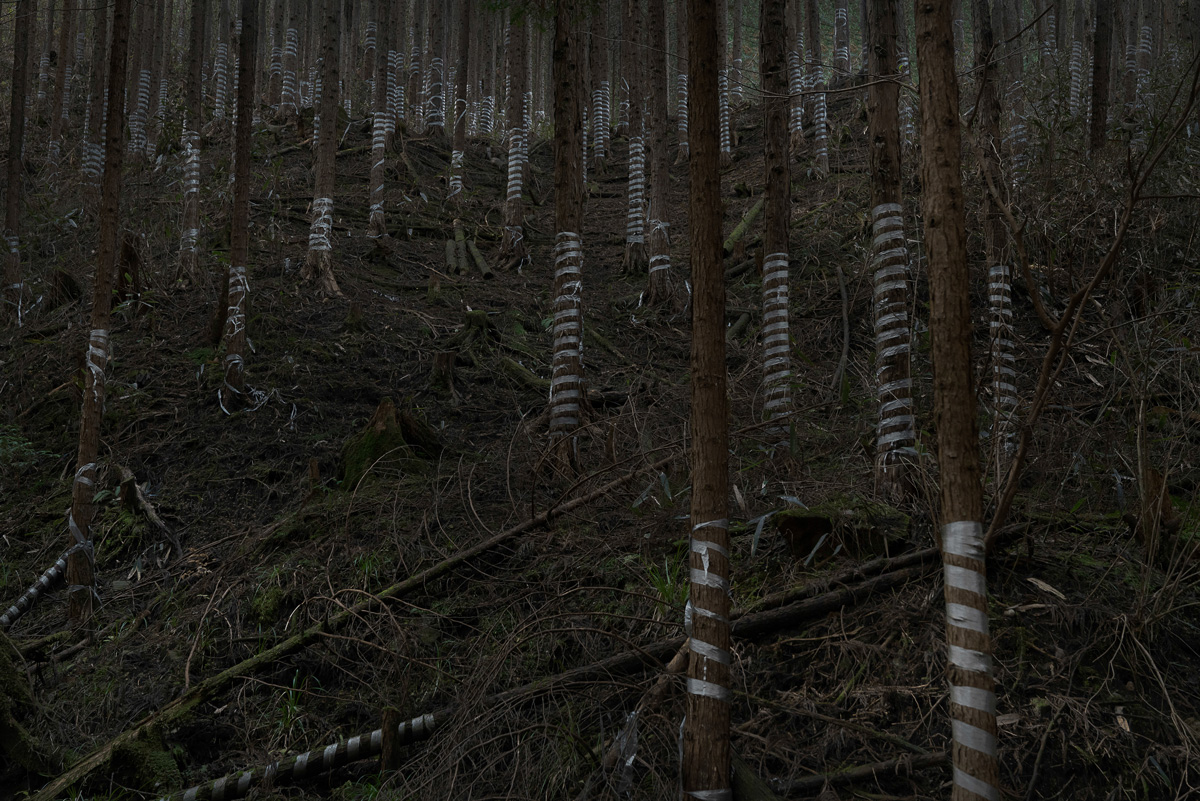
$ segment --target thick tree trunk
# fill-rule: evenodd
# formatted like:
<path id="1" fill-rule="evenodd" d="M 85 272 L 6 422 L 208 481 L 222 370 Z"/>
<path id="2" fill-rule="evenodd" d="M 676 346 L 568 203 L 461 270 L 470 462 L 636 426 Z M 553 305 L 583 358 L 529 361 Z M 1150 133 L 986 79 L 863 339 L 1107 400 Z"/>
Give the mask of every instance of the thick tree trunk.
<path id="1" fill-rule="evenodd" d="M 36 18 L 36 0 L 20 0 L 17 5 L 14 26 L 14 48 L 8 149 L 6 175 L 6 192 L 4 236 L 7 247 L 4 271 L 4 298 L 9 318 L 18 328 L 23 324 L 25 293 L 20 258 L 20 231 L 23 161 L 22 144 L 24 140 L 26 96 L 29 82 L 29 69 L 30 32 Z"/>
<path id="2" fill-rule="evenodd" d="M 1094 54 L 1092 92 L 1092 114 L 1089 135 L 1089 150 L 1094 152 L 1102 148 L 1105 142 L 1109 103 L 1109 91 L 1111 71 L 1111 48 L 1113 15 L 1112 0 L 1096 0 L 1096 20 L 1094 36 Z"/>
<path id="3" fill-rule="evenodd" d="M 91 530 L 100 439 L 100 428 L 105 398 L 105 370 L 108 360 L 113 275 L 116 267 L 122 165 L 124 148 L 126 67 L 129 40 L 130 0 L 114 0 L 111 48 L 108 67 L 108 94 L 104 172 L 103 176 L 97 265 L 93 288 L 90 335 L 87 344 L 77 466 L 72 487 L 72 502 L 68 523 L 71 540 L 66 572 L 69 621 L 75 625 L 83 625 L 91 616 L 94 597 L 94 559 Z"/>
<path id="4" fill-rule="evenodd" d="M 668 211 L 670 183 L 667 139 L 669 135 L 666 24 L 666 0 L 649 0 L 648 11 L 649 46 L 646 51 L 646 85 L 650 101 L 649 113 L 650 167 L 650 200 L 647 224 L 649 231 L 649 269 L 648 284 L 644 299 L 646 304 L 655 305 L 668 302 L 672 297 L 672 278 Z"/>
<path id="5" fill-rule="evenodd" d="M 258 34 L 258 0 L 242 0 L 239 42 L 234 160 L 234 186 L 231 225 L 231 256 L 227 279 L 227 311 L 225 326 L 224 386 L 219 392 L 220 405 L 227 414 L 245 405 L 244 358 L 246 339 L 246 318 L 249 287 L 248 283 L 250 195 L 250 166 L 253 125 L 253 107 L 256 94 L 256 53 Z"/>
<path id="6" fill-rule="evenodd" d="M 727 798 L 731 785 L 729 732 L 731 711 L 728 501 L 728 461 L 727 402 L 724 333 L 725 292 L 722 265 L 720 174 L 718 131 L 718 77 L 720 62 L 714 4 L 707 0 L 689 0 L 692 123 L 691 134 L 689 228 L 694 289 L 692 321 L 691 372 L 692 501 L 690 554 L 690 595 L 685 621 L 690 645 L 682 742 L 682 797 Z"/>
<path id="7" fill-rule="evenodd" d="M 873 240 L 871 265 L 874 275 L 874 327 L 876 347 L 876 375 L 879 410 L 875 458 L 875 480 L 882 495 L 900 501 L 910 492 L 908 477 L 910 462 L 916 455 L 910 365 L 912 326 L 909 316 L 909 258 L 904 228 L 901 189 L 901 151 L 898 83 L 884 79 L 898 75 L 897 0 L 870 0 L 868 14 L 873 43 L 870 52 L 869 73 L 874 79 L 868 90 L 868 108 Z"/>
<path id="8" fill-rule="evenodd" d="M 576 0 L 557 0 L 552 61 L 554 91 L 554 132 L 555 229 L 553 296 L 554 300 L 553 355 L 549 413 L 550 437 L 567 465 L 578 467 L 578 447 L 575 433 L 583 420 L 585 397 L 582 355 L 583 325 L 582 283 L 583 265 L 581 233 L 583 222 L 582 142 L 580 134 L 582 91 L 576 25 Z"/>
<path id="9" fill-rule="evenodd" d="M 760 18 L 760 51 L 763 98 L 764 137 L 765 210 L 762 272 L 763 406 L 764 417 L 782 423 L 768 430 L 772 446 L 788 446 L 786 421 L 792 407 L 791 382 L 789 299 L 789 228 L 791 205 L 787 120 L 787 85 L 785 0 L 763 0 Z"/>
<path id="10" fill-rule="evenodd" d="M 526 27 L 522 18 L 510 10 L 510 16 L 506 65 L 507 73 L 506 122 L 508 129 L 508 177 L 504 216 L 504 230 L 500 258 L 508 269 L 520 269 L 528 260 L 528 247 L 524 240 L 523 229 L 524 223 L 523 186 L 528 134 L 525 105 L 527 76 Z"/>
<path id="11" fill-rule="evenodd" d="M 302 272 L 302 280 L 317 283 L 317 293 L 322 296 L 341 296 L 332 265 L 332 232 L 335 180 L 335 161 L 338 136 L 337 127 L 340 39 L 339 0 L 319 0 L 323 30 L 323 47 L 320 108 L 321 119 L 318 144 L 315 155 L 315 185 L 308 253 Z"/>
<path id="12" fill-rule="evenodd" d="M 931 290 L 931 335 L 934 372 L 934 397 L 941 490 L 942 541 L 949 654 L 950 709 L 953 726 L 954 801 L 1000 798 L 994 684 L 991 676 L 982 520 L 982 496 L 970 349 L 971 325 L 964 208 L 961 174 L 959 102 L 949 6 L 931 0 L 915 0 L 921 102 L 923 211 Z"/>

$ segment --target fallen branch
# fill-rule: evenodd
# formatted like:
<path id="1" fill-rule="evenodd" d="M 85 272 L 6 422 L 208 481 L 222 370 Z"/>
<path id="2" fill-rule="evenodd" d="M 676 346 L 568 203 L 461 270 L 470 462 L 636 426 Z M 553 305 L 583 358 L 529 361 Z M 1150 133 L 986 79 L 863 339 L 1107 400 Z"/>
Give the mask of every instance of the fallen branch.
<path id="1" fill-rule="evenodd" d="M 200 703 L 228 687 L 235 679 L 252 674 L 295 652 L 388 600 L 402 597 L 517 536 L 608 494 L 642 474 L 644 470 L 658 471 L 676 458 L 673 454 L 645 467 L 615 478 L 593 491 L 551 508 L 470 548 L 465 549 L 409 578 L 343 609 L 304 631 L 298 633 L 269 649 L 206 679 L 79 760 L 68 770 L 45 785 L 32 799 L 36 801 L 50 801 L 108 762 L 114 749 L 134 741 L 147 727 L 162 727 L 186 715 Z"/>
<path id="2" fill-rule="evenodd" d="M 732 254 L 738 241 L 742 239 L 751 225 L 763 208 L 764 202 L 764 198 L 760 198 L 745 214 L 741 220 L 725 241 L 723 247 L 723 254 L 727 257 Z"/>
<path id="3" fill-rule="evenodd" d="M 43 592 L 49 589 L 64 575 L 68 557 L 77 545 L 73 547 L 61 555 L 55 563 L 49 568 L 34 582 L 0 618 L 0 630 L 6 630 L 21 616 L 35 604 Z"/>
<path id="4" fill-rule="evenodd" d="M 631 674 L 667 663 L 664 673 L 643 696 L 638 709 L 654 706 L 666 690 L 671 676 L 684 671 L 688 652 L 686 637 L 677 637 L 654 643 L 534 681 L 484 699 L 468 723 L 493 718 L 495 708 L 520 702 L 553 689 Z M 268 781 L 276 782 L 296 780 L 380 754 L 385 736 L 380 729 L 276 762 L 264 768 L 247 771 L 172 794 L 165 801 L 191 801 L 220 798 L 224 801 L 244 797 L 251 788 Z M 864 598 L 876 591 L 901 584 L 920 575 L 923 568 L 911 567 L 864 581 L 859 585 L 829 592 L 781 608 L 747 615 L 734 612 L 733 634 L 747 639 L 825 615 Z M 411 744 L 427 739 L 454 714 L 463 711 L 461 707 L 450 705 L 402 723 L 395 734 L 398 744 Z"/>
<path id="5" fill-rule="evenodd" d="M 474 239 L 467 240 L 467 248 L 479 271 L 483 279 L 490 279 L 494 277 L 494 273 L 482 255 L 478 248 Z"/>
<path id="6" fill-rule="evenodd" d="M 137 506 L 151 523 L 173 547 L 177 561 L 183 558 L 183 551 L 180 541 L 176 535 L 161 518 L 146 497 L 141 487 L 136 481 L 134 474 L 125 466 L 117 465 L 121 481 L 122 498 L 128 498 L 127 503 Z M 126 497 L 128 491 L 133 493 Z"/>
<path id="7" fill-rule="evenodd" d="M 908 755 L 889 760 L 825 774 L 818 774 L 790 782 L 784 789 L 785 794 L 800 794 L 818 792 L 827 785 L 849 784 L 865 780 L 878 779 L 880 774 L 889 775 L 901 775 L 914 770 L 940 766 L 948 762 L 949 756 L 945 750 L 925 755 Z"/>

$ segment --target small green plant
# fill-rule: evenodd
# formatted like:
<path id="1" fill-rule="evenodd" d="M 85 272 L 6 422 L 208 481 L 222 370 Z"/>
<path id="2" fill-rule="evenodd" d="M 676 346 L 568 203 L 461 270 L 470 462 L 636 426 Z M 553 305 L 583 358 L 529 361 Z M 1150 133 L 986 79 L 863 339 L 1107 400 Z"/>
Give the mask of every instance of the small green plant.
<path id="1" fill-rule="evenodd" d="M 645 566 L 647 577 L 658 598 L 656 605 L 656 615 L 661 619 L 676 619 L 688 598 L 690 588 L 685 574 L 686 558 L 664 556 L 661 569 L 656 562 L 647 562 Z"/>
<path id="2" fill-rule="evenodd" d="M 0 430 L 0 476 L 10 475 L 27 469 L 33 466 L 42 459 L 55 456 L 51 452 L 35 448 L 29 440 L 25 438 L 17 427 L 10 425 L 1 425 Z"/>
<path id="3" fill-rule="evenodd" d="M 286 747 L 304 731 L 306 714 L 302 711 L 302 700 L 306 682 L 301 681 L 299 668 L 294 675 L 291 686 L 281 696 L 277 729 L 278 736 Z"/>

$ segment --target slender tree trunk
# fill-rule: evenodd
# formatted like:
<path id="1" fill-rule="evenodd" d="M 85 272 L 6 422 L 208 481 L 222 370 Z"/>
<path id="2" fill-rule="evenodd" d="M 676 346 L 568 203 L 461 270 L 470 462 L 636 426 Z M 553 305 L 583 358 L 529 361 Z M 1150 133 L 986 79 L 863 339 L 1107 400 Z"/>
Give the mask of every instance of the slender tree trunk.
<path id="1" fill-rule="evenodd" d="M 691 375 L 692 498 L 690 552 L 690 596 L 685 619 L 690 651 L 687 673 L 685 718 L 682 735 L 682 798 L 727 798 L 731 787 L 729 730 L 731 695 L 729 543 L 728 528 L 728 461 L 727 402 L 724 327 L 725 291 L 722 264 L 722 224 L 718 130 L 718 75 L 720 66 L 715 9 L 710 0 L 689 0 L 692 124 L 691 135 L 689 228 L 694 289 L 692 318 Z"/>
<path id="2" fill-rule="evenodd" d="M 322 296 L 342 296 L 332 269 L 332 233 L 335 179 L 335 160 L 337 145 L 337 126 L 340 26 L 338 0 L 319 0 L 323 30 L 323 60 L 319 140 L 315 154 L 315 185 L 308 253 L 302 273 L 302 280 L 317 283 L 317 293 Z"/>
<path id="3" fill-rule="evenodd" d="M 1082 82 L 1085 63 L 1085 0 L 1075 0 L 1073 19 L 1073 35 L 1069 65 L 1069 111 L 1073 116 L 1081 113 L 1081 100 L 1083 96 L 1083 86 Z"/>
<path id="4" fill-rule="evenodd" d="M 868 110 L 872 199 L 874 298 L 874 326 L 876 346 L 876 376 L 879 408 L 875 460 L 875 478 L 882 495 L 901 501 L 909 492 L 909 462 L 916 456 L 910 365 L 912 326 L 909 316 L 909 258 L 904 228 L 901 189 L 901 154 L 898 83 L 884 79 L 898 75 L 897 0 L 869 0 L 870 30 L 873 38 L 869 69 L 874 81 L 868 89 Z"/>
<path id="5" fill-rule="evenodd" d="M 822 63 L 819 12 L 817 0 L 808 0 L 806 19 L 806 39 L 808 46 L 808 76 L 810 87 L 814 92 L 812 108 L 814 131 L 814 174 L 820 178 L 827 177 L 829 173 L 828 152 L 828 127 L 824 72 Z"/>
<path id="6" fill-rule="evenodd" d="M 593 166 L 596 173 L 603 172 L 606 164 L 608 143 L 606 133 L 608 122 L 608 101 L 609 89 L 607 60 L 609 49 L 609 45 L 604 36 L 606 19 L 602 5 L 592 13 L 590 21 L 590 32 L 591 46 L 589 52 L 591 81 L 593 86 L 590 121 L 592 130 Z"/>
<path id="7" fill-rule="evenodd" d="M 126 74 L 130 17 L 130 0 L 114 0 L 111 48 L 109 63 L 105 156 L 101 203 L 97 266 L 93 287 L 90 334 L 87 345 L 77 466 L 72 487 L 72 503 L 68 521 L 71 543 L 66 569 L 68 618 L 74 626 L 84 625 L 91 616 L 95 597 L 94 562 L 91 526 L 94 510 L 101 421 L 105 399 L 105 370 L 108 362 L 112 280 L 116 265 L 124 136 Z"/>
<path id="8" fill-rule="evenodd" d="M 511 10 L 510 15 L 506 62 L 508 90 L 506 100 L 506 122 L 508 129 L 508 177 L 504 219 L 504 233 L 500 255 L 507 268 L 520 270 L 528 260 L 528 248 L 523 235 L 524 217 L 523 188 L 527 130 L 525 105 L 527 72 L 526 42 L 527 38 L 524 20 Z"/>
<path id="9" fill-rule="evenodd" d="M 1089 139 L 1089 150 L 1094 152 L 1102 148 L 1105 142 L 1108 113 L 1109 90 L 1111 70 L 1112 10 L 1112 0 L 1096 0 L 1096 22 L 1094 36 L 1094 56 L 1092 90 L 1092 114 Z"/>
<path id="10" fill-rule="evenodd" d="M 203 100 L 202 93 L 202 65 L 205 46 L 204 34 L 208 0 L 192 0 L 192 10 L 190 22 L 190 47 L 187 70 L 185 100 L 186 105 L 182 133 L 182 145 L 184 162 L 183 175 L 183 208 L 180 273 L 190 280 L 198 276 L 198 241 L 200 226 L 200 159 Z"/>
<path id="11" fill-rule="evenodd" d="M 36 0 L 18 0 L 14 23 L 14 48 L 6 179 L 6 194 L 4 236 L 7 246 L 4 273 L 4 297 L 8 312 L 7 316 L 19 327 L 23 324 L 25 291 L 20 260 L 20 232 L 23 162 L 22 148 L 26 118 L 25 110 L 29 76 L 30 31 L 36 19 Z"/>
<path id="12" fill-rule="evenodd" d="M 422 95 L 423 78 L 422 67 L 423 50 L 422 45 L 422 37 L 426 28 L 424 24 L 425 16 L 425 0 L 415 0 L 411 29 L 412 41 L 409 63 L 407 101 L 412 112 L 407 115 L 414 131 L 422 131 L 424 124 L 424 115 Z"/>
<path id="13" fill-rule="evenodd" d="M 722 169 L 732 166 L 732 153 L 733 141 L 732 116 L 729 99 L 730 90 L 729 83 L 728 28 L 728 0 L 716 0 L 717 4 L 719 69 L 718 76 L 718 120 L 720 127 L 720 165 Z"/>
<path id="14" fill-rule="evenodd" d="M 792 151 L 799 152 L 803 142 L 803 123 L 805 103 L 804 91 L 806 87 L 804 64 L 806 54 L 803 18 L 800 10 L 805 4 L 805 0 L 792 0 L 790 8 L 792 39 L 793 46 L 788 55 L 789 79 L 788 86 L 789 96 L 789 137 Z"/>
<path id="15" fill-rule="evenodd" d="M 850 59 L 850 41 L 848 7 L 848 0 L 836 0 L 834 15 L 834 40 L 833 83 L 834 88 L 840 88 L 848 84 L 851 70 Z"/>
<path id="16" fill-rule="evenodd" d="M 788 446 L 786 420 L 792 408 L 789 303 L 789 229 L 791 206 L 787 120 L 787 65 L 786 61 L 787 33 L 785 0 L 763 0 L 760 18 L 760 51 L 763 98 L 765 192 L 762 289 L 763 318 L 763 415 L 769 420 L 778 420 L 781 425 L 771 426 L 772 446 Z"/>
<path id="17" fill-rule="evenodd" d="M 730 101 L 733 106 L 740 106 L 743 94 L 742 89 L 743 76 L 742 72 L 743 60 L 743 6 L 744 0 L 726 0 L 732 4 L 731 10 L 732 40 L 732 55 L 729 72 L 730 76 Z"/>
<path id="18" fill-rule="evenodd" d="M 959 102 L 949 6 L 929 0 L 915 0 L 921 102 L 923 211 L 931 290 L 931 336 L 934 371 L 934 397 L 941 490 L 941 543 L 944 563 L 951 717 L 953 726 L 954 801 L 1000 798 L 994 684 L 991 676 L 982 518 L 982 496 L 970 349 L 971 327 L 964 209 L 961 174 Z"/>
<path id="19" fill-rule="evenodd" d="M 583 223 L 582 141 L 580 136 L 582 92 L 576 24 L 576 0 L 557 0 L 552 63 L 554 91 L 554 161 L 556 242 L 554 248 L 554 274 L 552 295 L 554 299 L 553 360 L 549 407 L 550 435 L 566 464 L 578 467 L 577 431 L 584 415 L 585 393 L 582 354 L 583 328 L 582 280 L 583 268 L 581 232 Z"/>
<path id="20" fill-rule="evenodd" d="M 388 109 L 391 120 L 389 127 L 388 148 L 393 147 L 395 130 L 406 121 L 406 100 L 405 85 L 407 78 L 405 61 L 407 52 L 406 45 L 406 37 L 408 26 L 405 14 L 406 4 L 401 3 L 393 13 L 392 30 L 388 38 L 389 45 L 388 60 L 388 76 L 389 84 Z"/>
<path id="21" fill-rule="evenodd" d="M 50 105 L 51 124 L 48 161 L 56 166 L 60 156 L 63 131 L 68 116 L 70 95 L 68 87 L 71 79 L 71 73 L 73 45 L 73 27 L 77 16 L 75 0 L 64 0 L 59 40 L 53 100 Z"/>
<path id="22" fill-rule="evenodd" d="M 50 54 L 54 49 L 54 24 L 57 4 L 56 0 L 50 0 L 47 7 L 42 47 L 38 64 L 38 73 L 36 103 L 34 107 L 34 113 L 36 117 L 42 117 L 47 101 L 47 95 L 49 83 Z M 35 14 L 30 19 L 30 26 L 36 24 L 36 5 Z M 33 58 L 34 52 L 28 52 L 27 58 Z M 26 92 L 30 92 L 32 88 L 27 85 Z"/>
<path id="23" fill-rule="evenodd" d="M 626 238 L 622 268 L 624 272 L 638 274 L 646 272 L 648 261 L 644 233 L 646 215 L 645 172 L 645 121 L 643 111 L 645 92 L 642 75 L 642 64 L 644 60 L 644 49 L 641 38 L 645 27 L 640 0 L 625 0 L 624 28 L 627 32 L 623 48 L 623 70 L 629 106 L 628 128 L 629 150 L 628 168 L 629 172 Z"/>
<path id="24" fill-rule="evenodd" d="M 686 8 L 687 0 L 675 0 L 677 12 L 677 51 L 678 55 L 677 80 L 677 125 L 679 145 L 677 164 L 687 163 L 689 154 L 688 124 L 689 116 L 688 93 L 688 76 L 689 72 L 688 51 L 689 47 L 688 40 L 689 23 Z"/>
<path id="25" fill-rule="evenodd" d="M 372 0 L 372 10 L 375 26 L 375 38 L 373 51 L 375 55 L 374 104 L 371 167 L 370 174 L 368 235 L 372 237 L 386 236 L 387 232 L 384 212 L 384 188 L 386 157 L 389 145 L 389 127 L 394 128 L 394 118 L 389 111 L 389 81 L 391 74 L 389 67 L 390 42 L 392 26 L 392 3 L 387 0 Z"/>
<path id="26" fill-rule="evenodd" d="M 672 281 L 668 209 L 670 184 L 668 148 L 669 122 L 667 113 L 668 95 L 666 25 L 666 0 L 649 0 L 648 13 L 649 46 L 646 52 L 646 84 L 650 101 L 649 117 L 650 160 L 651 174 L 649 212 L 647 224 L 649 229 L 649 273 L 645 301 L 649 306 L 668 302 L 672 297 Z"/>
<path id="27" fill-rule="evenodd" d="M 228 90 L 229 57 L 230 15 L 229 0 L 220 0 L 219 13 L 217 25 L 217 35 L 216 56 L 214 68 L 214 107 L 213 120 L 220 123 L 225 121 Z"/>
<path id="28" fill-rule="evenodd" d="M 93 38 L 91 55 L 92 73 L 90 78 L 86 130 L 82 149 L 83 153 L 81 167 L 85 185 L 90 191 L 99 192 L 104 156 L 104 111 L 106 103 L 106 90 L 108 30 L 108 7 L 98 3 L 93 6 Z"/>
<path id="29" fill-rule="evenodd" d="M 227 279 L 227 311 L 224 334 L 226 350 L 224 360 L 224 385 L 218 394 L 221 407 L 227 414 L 240 408 L 245 404 L 244 358 L 246 341 L 246 317 L 249 288 L 247 275 L 249 259 L 250 175 L 251 145 L 253 129 L 253 107 L 256 95 L 256 56 L 258 33 L 258 0 L 241 0 L 241 27 L 239 41 L 234 161 L 234 187 L 231 226 L 231 256 Z"/>
<path id="30" fill-rule="evenodd" d="M 429 7 L 430 11 L 429 75 L 428 109 L 426 123 L 428 135 L 435 140 L 441 140 L 445 135 L 444 109 L 445 105 L 444 70 L 444 44 L 446 39 L 443 0 L 430 0 Z"/>
<path id="31" fill-rule="evenodd" d="M 271 25 L 271 44 L 269 70 L 269 78 L 266 96 L 266 102 L 278 110 L 282 107 L 283 63 L 285 46 L 284 41 L 285 34 L 284 19 L 287 13 L 287 0 L 274 0 Z"/>
<path id="32" fill-rule="evenodd" d="M 460 11 L 458 30 L 458 53 L 453 114 L 454 129 L 451 159 L 451 173 L 449 181 L 449 195 L 457 197 L 463 192 L 463 162 L 465 154 L 467 131 L 467 109 L 468 105 L 467 90 L 468 67 L 472 59 L 470 55 L 470 40 L 471 28 L 470 19 L 472 11 L 470 0 L 458 0 Z"/>
<path id="33" fill-rule="evenodd" d="M 299 89 L 299 55 L 298 4 L 301 0 L 286 0 L 288 21 L 284 39 L 279 117 L 286 122 L 291 122 L 298 125 L 298 112 L 300 104 Z"/>

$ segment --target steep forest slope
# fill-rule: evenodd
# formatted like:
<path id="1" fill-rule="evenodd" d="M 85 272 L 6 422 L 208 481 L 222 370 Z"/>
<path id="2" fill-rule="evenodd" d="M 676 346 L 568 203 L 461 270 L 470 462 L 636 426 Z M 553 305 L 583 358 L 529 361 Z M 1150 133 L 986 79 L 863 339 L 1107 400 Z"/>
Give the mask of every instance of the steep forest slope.
<path id="1" fill-rule="evenodd" d="M 682 644 L 687 581 L 689 350 L 687 164 L 672 166 L 669 209 L 675 298 L 654 308 L 641 303 L 647 276 L 624 271 L 628 138 L 617 135 L 606 167 L 589 172 L 584 231 L 584 360 L 589 404 L 575 472 L 551 453 L 547 418 L 553 315 L 554 199 L 549 125 L 530 141 L 525 234 L 532 258 L 519 270 L 502 268 L 507 163 L 502 141 L 475 135 L 465 150 L 462 192 L 450 197 L 450 141 L 401 128 L 384 190 L 392 238 L 367 237 L 372 126 L 357 103 L 339 118 L 332 263 L 342 297 L 321 296 L 301 276 L 310 234 L 312 143 L 291 125 L 262 124 L 253 139 L 246 380 L 253 402 L 229 415 L 218 402 L 224 354 L 211 329 L 229 254 L 233 128 L 211 125 L 203 138 L 201 270 L 180 271 L 181 123 L 167 118 L 155 158 L 127 166 L 121 211 L 123 242 L 94 520 L 98 605 L 86 631 L 68 628 L 63 587 L 52 587 L 0 637 L 0 798 L 32 794 L 127 731 L 98 768 L 66 789 L 76 798 L 151 799 L 255 768 L 257 798 L 664 798 L 677 796 L 682 679 L 666 668 Z M 1029 293 L 1059 316 L 1113 244 L 1133 177 L 1178 120 L 1169 98 L 1184 68 L 1156 72 L 1159 105 L 1097 155 L 1086 151 L 1084 126 L 1059 103 L 1067 65 L 1029 79 L 1030 173 L 1014 212 L 1031 265 L 1014 290 L 1018 414 L 1048 390 L 988 573 L 1004 787 L 1023 798 L 1184 798 L 1197 786 L 1200 763 L 1200 556 L 1200 242 L 1196 242 L 1200 144 L 1187 125 L 1163 152 L 1136 208 L 1113 272 L 1094 290 L 1049 378 L 1038 378 L 1051 340 Z M 944 798 L 949 783 L 944 608 L 934 533 L 938 475 L 932 430 L 926 270 L 922 258 L 915 146 L 904 151 L 904 217 L 912 263 L 917 457 L 911 494 L 900 502 L 878 494 L 873 479 L 876 409 L 867 123 L 862 90 L 829 94 L 828 177 L 816 167 L 812 126 L 794 143 L 790 256 L 794 408 L 786 454 L 773 456 L 762 418 L 761 220 L 753 220 L 727 257 L 735 697 L 732 717 L 739 797 Z M 72 149 L 55 169 L 36 118 L 27 144 L 22 246 L 34 309 L 0 336 L 0 606 L 14 602 L 70 544 L 68 525 L 98 224 Z M 763 119 L 750 91 L 734 112 L 733 164 L 722 175 L 727 234 L 754 208 L 763 187 Z M 391 714 L 418 722 L 381 771 L 375 757 L 304 777 L 290 757 L 374 731 Z M 977 354 L 988 353 L 988 293 L 980 206 L 985 190 L 973 160 L 965 164 Z M 989 516 L 1012 454 L 991 438 L 990 363 L 977 359 Z M 446 264 L 456 230 L 477 244 L 488 269 Z M 1153 516 L 1168 538 L 1156 554 L 1138 536 Z"/>

